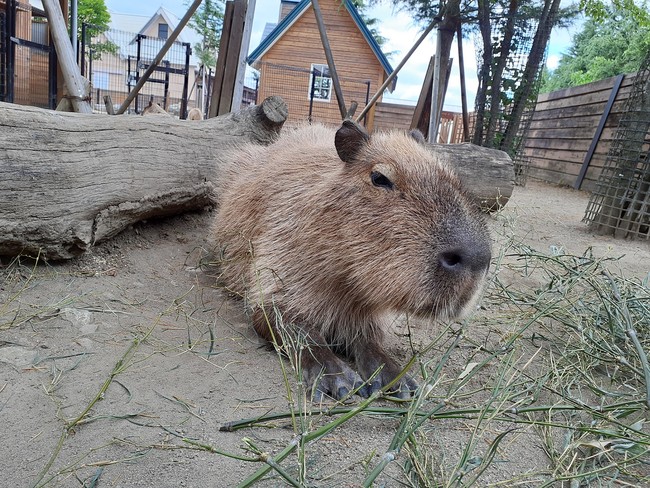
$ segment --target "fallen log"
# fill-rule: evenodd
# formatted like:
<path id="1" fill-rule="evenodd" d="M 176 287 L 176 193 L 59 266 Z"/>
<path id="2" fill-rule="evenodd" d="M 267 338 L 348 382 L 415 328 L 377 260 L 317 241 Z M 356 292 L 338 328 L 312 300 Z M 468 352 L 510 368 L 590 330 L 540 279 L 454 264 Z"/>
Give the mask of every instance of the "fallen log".
<path id="1" fill-rule="evenodd" d="M 286 104 L 280 97 L 270 97 L 257 106 L 208 120 L 188 122 L 167 117 L 114 116 L 56 112 L 0 102 L 0 255 L 37 254 L 47 259 L 68 259 L 84 252 L 89 246 L 113 236 L 135 222 L 153 217 L 160 217 L 203 208 L 210 202 L 211 182 L 215 176 L 215 160 L 226 148 L 247 141 L 268 144 L 275 140 L 287 116 Z"/>
<path id="2" fill-rule="evenodd" d="M 504 206 L 508 201 L 513 192 L 515 175 L 514 170 L 514 165 L 510 157 L 505 152 L 468 143 L 461 144 L 428 144 L 429 148 L 438 155 L 439 159 L 445 162 L 454 169 L 468 190 L 475 196 L 480 207 L 487 212 L 493 212 Z"/>
<path id="3" fill-rule="evenodd" d="M 286 104 L 278 97 L 270 97 L 259 105 L 243 111 L 205 120 L 188 122 L 169 117 L 113 116 L 56 112 L 0 102 L 0 255 L 37 254 L 47 259 L 69 259 L 82 253 L 94 244 L 110 238 L 135 222 L 200 209 L 211 203 L 212 182 L 218 177 L 215 161 L 230 147 L 249 141 L 267 145 L 275 140 L 287 116 Z M 504 204 L 512 193 L 514 174 L 511 160 L 505 153 L 468 144 L 455 145 L 431 145 L 431 149 L 456 170 L 484 207 L 489 209 Z"/>

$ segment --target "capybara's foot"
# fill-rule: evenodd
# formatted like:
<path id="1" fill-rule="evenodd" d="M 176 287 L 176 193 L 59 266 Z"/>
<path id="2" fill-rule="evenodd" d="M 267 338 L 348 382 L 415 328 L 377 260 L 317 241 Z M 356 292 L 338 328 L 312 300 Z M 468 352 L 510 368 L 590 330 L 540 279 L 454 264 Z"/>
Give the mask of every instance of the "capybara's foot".
<path id="1" fill-rule="evenodd" d="M 334 355 L 328 348 L 319 346 L 311 346 L 308 352 L 302 358 L 303 377 L 308 387 L 312 389 L 314 401 L 321 401 L 325 395 L 338 400 L 345 398 L 353 391 L 358 390 L 356 393 L 364 397 L 369 395 L 367 388 L 359 374 L 352 369 L 343 361 Z"/>
<path id="2" fill-rule="evenodd" d="M 396 363 L 377 345 L 371 345 L 367 347 L 361 348 L 355 353 L 356 362 L 358 370 L 362 377 L 370 383 L 367 386 L 368 394 L 372 394 L 390 384 L 401 373 L 402 368 Z M 404 399 L 410 398 L 418 387 L 418 383 L 409 375 L 405 374 L 386 392 L 389 395 Z M 379 370 L 375 376 L 372 375 Z"/>

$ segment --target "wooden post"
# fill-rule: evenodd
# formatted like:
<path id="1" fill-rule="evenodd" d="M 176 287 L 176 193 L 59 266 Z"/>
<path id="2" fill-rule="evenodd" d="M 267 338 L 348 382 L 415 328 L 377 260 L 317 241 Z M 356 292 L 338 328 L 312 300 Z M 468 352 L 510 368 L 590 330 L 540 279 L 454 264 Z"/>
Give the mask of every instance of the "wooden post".
<path id="1" fill-rule="evenodd" d="M 430 113 L 432 102 L 433 73 L 435 64 L 435 56 L 432 56 L 429 63 L 421 91 L 413 115 L 410 127 L 412 129 L 418 129 L 423 134 L 428 134 L 430 123 L 432 119 Z M 445 86 L 441 93 L 439 106 L 442 106 L 444 102 L 444 93 L 446 93 L 447 86 L 452 66 L 453 59 L 449 59 L 446 71 Z M 440 119 L 441 109 L 437 118 Z"/>
<path id="2" fill-rule="evenodd" d="M 194 0 L 194 1 L 184 16 L 180 21 L 178 26 L 174 29 L 161 49 L 133 89 L 129 94 L 116 113 L 117 114 L 123 114 L 157 67 L 160 63 L 167 52 L 173 44 L 182 30 L 187 24 L 201 3 L 202 0 Z"/>
<path id="3" fill-rule="evenodd" d="M 246 59 L 250 43 L 256 0 L 248 0 L 248 6 L 246 11 L 244 28 L 236 74 L 234 90 L 231 106 L 231 111 L 235 111 L 240 110 L 242 102 L 245 79 L 246 67 L 247 66 Z"/>
<path id="4" fill-rule="evenodd" d="M 48 20 L 51 34 L 57 53 L 70 101 L 75 112 L 86 113 L 92 113 L 92 108 L 87 98 L 90 94 L 90 83 L 86 79 L 82 77 L 67 33 L 66 22 L 63 16 L 58 0 L 43 0 L 43 4 Z"/>
<path id="5" fill-rule="evenodd" d="M 384 91 L 394 79 L 411 56 L 431 31 L 442 19 L 436 17 L 426 30 L 421 35 L 400 63 L 388 77 L 372 98 L 357 117 L 355 122 L 360 122 L 367 113 L 381 96 Z"/>
<path id="6" fill-rule="evenodd" d="M 318 0 L 312 0 L 312 5 L 314 12 L 322 43 L 329 69 L 341 116 L 342 120 L 345 120 L 347 116 L 347 110 L 343 96 L 343 93 L 341 88 L 329 42 L 327 35 L 326 30 Z"/>
<path id="7" fill-rule="evenodd" d="M 576 180 L 573 185 L 574 189 L 579 190 L 584 180 L 594 153 L 606 124 L 622 83 L 625 76 L 624 74 L 619 74 L 615 80 L 607 103 L 601 116 L 599 123 L 593 136 L 588 150 L 584 157 L 582 165 Z"/>
<path id="8" fill-rule="evenodd" d="M 464 66 L 464 59 L 462 43 L 462 24 L 459 22 L 457 29 L 457 39 L 458 45 L 459 67 L 460 83 L 461 93 L 462 116 L 463 128 L 463 142 L 469 142 L 469 117 L 467 104 L 466 85 Z"/>
<path id="9" fill-rule="evenodd" d="M 233 108 L 233 102 L 235 87 L 235 82 L 238 70 L 247 9 L 246 0 L 229 0 L 226 4 L 222 33 L 214 79 L 208 116 L 209 118 L 229 113 Z"/>
<path id="10" fill-rule="evenodd" d="M 434 60 L 434 68 L 432 84 L 432 91 L 430 117 L 428 136 L 427 140 L 431 143 L 435 143 L 438 132 L 440 103 L 439 102 L 441 65 L 440 61 L 442 53 L 442 32 L 438 25 L 436 40 L 436 52 Z"/>

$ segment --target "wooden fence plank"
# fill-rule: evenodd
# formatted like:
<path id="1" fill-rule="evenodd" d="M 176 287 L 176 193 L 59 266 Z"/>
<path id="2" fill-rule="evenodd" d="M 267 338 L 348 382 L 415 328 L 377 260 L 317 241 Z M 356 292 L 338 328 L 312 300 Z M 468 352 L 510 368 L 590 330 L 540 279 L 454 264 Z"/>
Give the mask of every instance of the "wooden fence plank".
<path id="1" fill-rule="evenodd" d="M 533 178 L 538 178 L 558 184 L 574 186 L 590 151 L 590 162 L 582 174 L 581 189 L 593 189 L 602 168 L 635 78 L 633 73 L 623 78 L 616 96 L 611 98 L 612 90 L 618 77 L 612 77 L 589 84 L 540 95 L 532 119 L 523 154 L 529 162 L 529 175 Z M 610 113 L 603 119 L 604 110 L 611 101 Z M 594 136 L 594 130 L 602 123 L 597 139 Z"/>

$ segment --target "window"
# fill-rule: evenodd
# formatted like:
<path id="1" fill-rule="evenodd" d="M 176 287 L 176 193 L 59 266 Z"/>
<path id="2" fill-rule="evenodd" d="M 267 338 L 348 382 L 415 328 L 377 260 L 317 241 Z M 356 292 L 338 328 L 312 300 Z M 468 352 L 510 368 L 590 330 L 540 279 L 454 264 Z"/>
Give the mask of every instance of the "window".
<path id="1" fill-rule="evenodd" d="M 313 89 L 313 99 L 316 101 L 325 101 L 329 102 L 331 100 L 332 82 L 328 66 L 321 64 L 312 64 L 311 68 L 310 85 L 308 94 L 310 99 L 312 98 L 312 87 Z"/>
<path id="2" fill-rule="evenodd" d="M 169 28 L 168 24 L 163 23 L 159 23 L 161 24 L 158 24 L 158 38 L 162 39 L 166 39 L 168 38 Z"/>
<path id="3" fill-rule="evenodd" d="M 107 90 L 109 89 L 109 73 L 104 71 L 93 71 L 92 76 L 92 84 L 94 89 L 98 89 Z"/>

